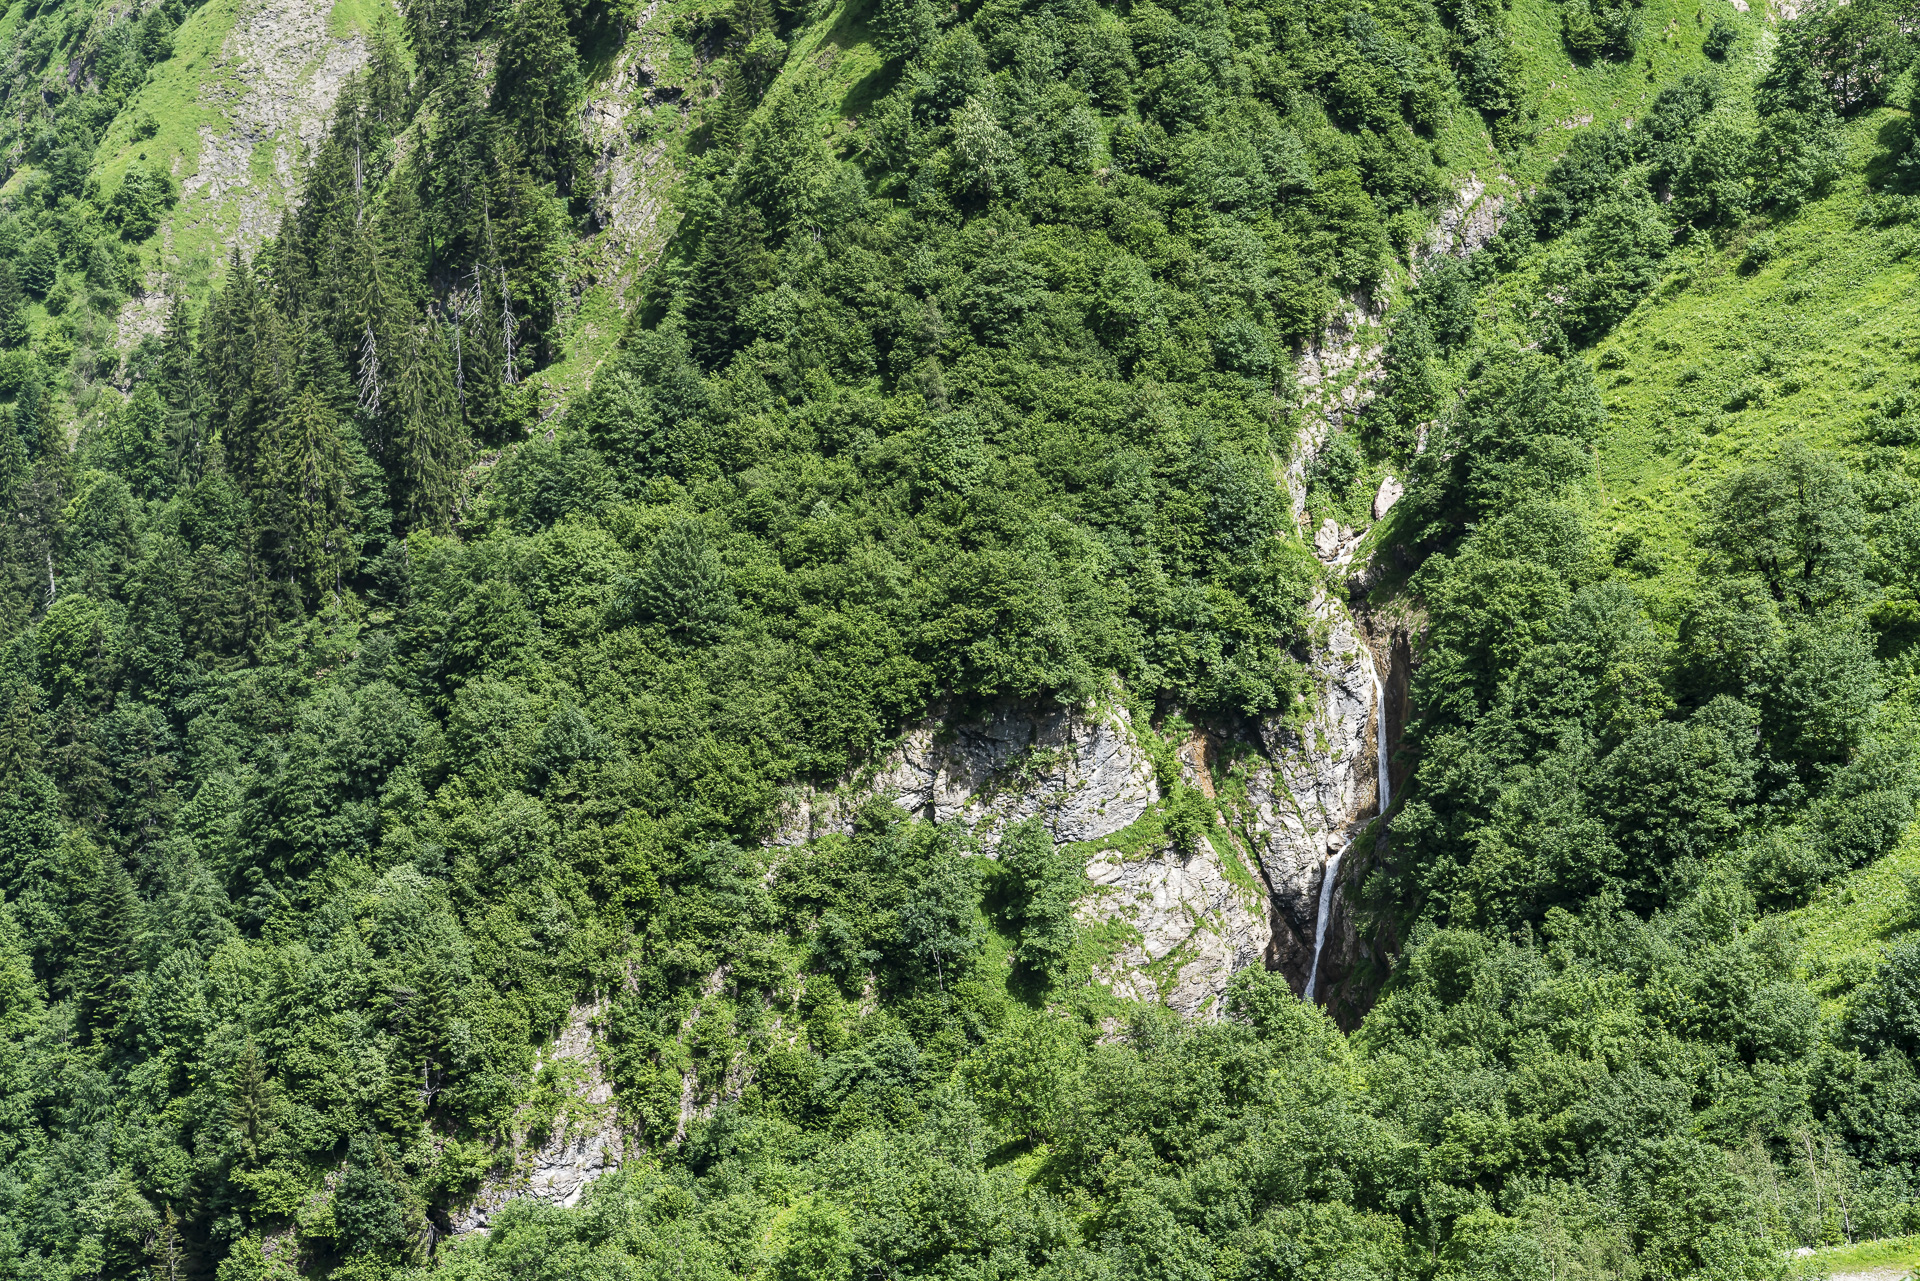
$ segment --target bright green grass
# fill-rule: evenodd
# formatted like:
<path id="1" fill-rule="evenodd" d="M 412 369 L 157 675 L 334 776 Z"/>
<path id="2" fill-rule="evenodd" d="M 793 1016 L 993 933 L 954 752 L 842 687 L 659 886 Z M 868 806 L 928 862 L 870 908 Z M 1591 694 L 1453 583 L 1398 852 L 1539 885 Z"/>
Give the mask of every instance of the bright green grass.
<path id="1" fill-rule="evenodd" d="M 1518 153 L 1500 157 L 1479 114 L 1468 110 L 1457 110 L 1435 146 L 1442 164 L 1458 176 L 1471 172 L 1496 191 L 1508 192 L 1539 183 L 1576 128 L 1639 118 L 1662 85 L 1713 65 L 1702 54 L 1702 44 L 1712 18 L 1723 12 L 1741 27 L 1742 35 L 1722 75 L 1734 100 L 1742 99 L 1767 28 L 1757 16 L 1739 14 L 1721 0 L 1648 0 L 1643 10 L 1646 35 L 1632 61 L 1577 65 L 1568 57 L 1561 35 L 1562 4 L 1555 0 L 1516 0 L 1508 15 L 1509 27 L 1523 66 L 1518 97 L 1533 107 L 1533 116 L 1520 132 Z"/>
<path id="2" fill-rule="evenodd" d="M 237 17 L 241 0 L 211 0 L 192 12 L 175 33 L 172 58 L 152 69 L 144 86 L 112 122 L 97 148 L 94 175 L 103 193 L 113 192 L 133 165 L 149 164 L 170 173 L 178 184 L 200 170 L 202 129 L 219 134 L 227 121 L 205 90 L 238 95 L 243 89 L 229 69 L 220 65 L 219 53 Z M 204 199 L 194 194 L 184 196 L 169 221 L 174 258 L 217 259 L 212 247 L 231 236 L 232 220 L 207 218 Z M 159 124 L 155 136 L 141 141 L 134 137 L 135 123 L 149 114 Z M 165 268 L 159 247 L 164 242 L 164 229 L 144 253 L 151 267 Z"/>
<path id="3" fill-rule="evenodd" d="M 330 34 L 338 40 L 357 36 L 370 40 L 383 21 L 393 24 L 397 45 L 404 51 L 406 47 L 405 42 L 398 39 L 397 15 L 390 0 L 334 0 L 328 21 Z"/>
<path id="4" fill-rule="evenodd" d="M 1852 123 L 1847 136 L 1851 155 L 1847 174 L 1831 194 L 1772 231 L 1773 257 L 1756 271 L 1742 266 L 1747 235 L 1718 250 L 1703 246 L 1679 255 L 1680 267 L 1593 355 L 1611 420 L 1599 450 L 1596 493 L 1601 524 L 1615 534 L 1637 533 L 1669 562 L 1651 593 L 1658 600 L 1685 591 L 1705 499 L 1725 476 L 1795 440 L 1843 454 L 1858 447 L 1862 423 L 1879 398 L 1914 376 L 1909 340 L 1920 324 L 1911 229 L 1859 227 L 1856 218 L 1868 194 L 1864 170 L 1906 136 L 1900 113 L 1885 109 Z"/>
<path id="5" fill-rule="evenodd" d="M 0 42 L 10 45 L 15 41 L 17 32 L 25 18 L 27 7 L 25 0 L 19 0 L 0 12 Z"/>
<path id="6" fill-rule="evenodd" d="M 247 91 L 234 66 L 221 53 L 245 0 L 211 0 L 194 11 L 175 34 L 173 57 L 153 69 L 144 85 L 109 127 L 97 148 L 94 175 L 104 193 L 111 193 L 134 164 L 153 164 L 182 182 L 202 169 L 203 134 L 222 139 L 233 127 L 221 104 L 238 100 Z M 266 191 L 270 205 L 281 205 L 292 194 L 283 188 L 277 152 L 298 145 L 290 136 L 263 140 L 245 160 L 247 189 L 213 195 L 206 186 L 184 195 L 169 220 L 144 249 L 151 270 L 179 272 L 190 287 L 197 287 L 218 270 L 237 231 L 243 201 Z M 383 21 L 396 21 L 392 0 L 335 0 L 327 21 L 335 38 L 366 37 Z M 159 124 L 155 136 L 142 140 L 133 136 L 137 123 L 148 115 Z"/>
<path id="7" fill-rule="evenodd" d="M 603 284 L 594 286 L 583 293 L 570 325 L 564 358 L 534 376 L 556 387 L 573 388 L 583 387 L 591 373 L 613 350 L 626 328 L 627 318 L 612 288 Z"/>
<path id="8" fill-rule="evenodd" d="M 1910 1269 L 1920 1267 L 1920 1235 L 1859 1243 L 1820 1251 L 1805 1262 L 1813 1267 L 1810 1275 L 1815 1277 L 1895 1269 Z"/>
<path id="9" fill-rule="evenodd" d="M 1908 887 L 1910 880 L 1920 877 L 1920 828 L 1910 826 L 1899 843 L 1883 858 L 1850 874 L 1821 892 L 1811 904 L 1787 915 L 1802 937 L 1802 972 L 1814 992 L 1830 1002 L 1841 999 L 1876 972 L 1887 944 L 1914 924 Z"/>

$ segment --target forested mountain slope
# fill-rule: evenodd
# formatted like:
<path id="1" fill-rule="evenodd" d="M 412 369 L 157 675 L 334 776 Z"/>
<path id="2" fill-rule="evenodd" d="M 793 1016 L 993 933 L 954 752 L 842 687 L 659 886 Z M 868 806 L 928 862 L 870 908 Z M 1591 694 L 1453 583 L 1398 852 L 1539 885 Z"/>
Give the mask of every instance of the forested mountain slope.
<path id="1" fill-rule="evenodd" d="M 1797 1249 L 1920 1227 L 1920 946 L 1908 934 L 1920 493 L 1912 479 L 1913 7 L 1875 0 L 1787 15 L 1710 0 L 1142 1 L 509 3 L 102 5 L 66 0 L 0 18 L 0 483 L 0 892 L 0 1274 L 39 1277 L 1779 1277 Z M 1372 815 L 1378 733 L 1396 747 L 1390 813 Z M 1339 974 L 1333 1016 L 1299 994 L 1322 959 Z"/>

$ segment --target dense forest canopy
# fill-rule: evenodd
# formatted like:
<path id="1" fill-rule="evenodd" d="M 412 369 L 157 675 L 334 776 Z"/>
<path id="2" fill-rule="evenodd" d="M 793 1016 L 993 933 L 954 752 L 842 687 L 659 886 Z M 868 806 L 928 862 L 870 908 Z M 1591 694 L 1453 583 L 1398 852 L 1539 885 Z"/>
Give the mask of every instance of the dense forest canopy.
<path id="1" fill-rule="evenodd" d="M 1913 4 L 1860 0 L 1788 20 L 1663 0 L 1132 0 L 687 4 L 671 20 L 712 90 L 677 103 L 675 229 L 591 377 L 566 380 L 586 241 L 606 211 L 581 105 L 637 15 L 602 0 L 406 0 L 341 95 L 276 236 L 201 288 L 170 280 L 162 331 L 116 357 L 113 332 L 181 182 L 146 158 L 102 184 L 102 139 L 156 134 L 136 95 L 195 9 L 53 1 L 8 12 L 0 77 L 0 707 L 0 1276 L 76 1278 L 465 1277 L 1759 1278 L 1789 1275 L 1792 1250 L 1920 1229 L 1920 935 L 1898 937 L 1863 971 L 1811 985 L 1792 913 L 1895 850 L 1914 815 L 1920 514 L 1911 387 L 1851 388 L 1870 412 L 1838 446 L 1772 441 L 1712 481 L 1697 524 L 1659 543 L 1609 525 L 1598 467 L 1627 322 L 1718 271 L 1756 277 L 1847 183 L 1871 183 L 1858 222 L 1892 264 L 1911 252 Z M 1366 838 L 1353 899 L 1389 959 L 1344 1030 L 1260 966 L 1241 971 L 1212 1022 L 1119 998 L 1099 979 L 1113 942 L 1080 916 L 1086 855 L 1034 822 L 982 838 L 873 801 L 845 834 L 770 846 L 781 805 L 873 765 L 907 724 L 1018 701 L 1124 707 L 1161 766 L 1155 831 L 1176 849 L 1205 838 L 1213 793 L 1184 782 L 1170 744 L 1189 727 L 1297 723 L 1313 698 L 1314 600 L 1347 592 L 1301 538 L 1281 475 L 1303 463 L 1309 520 L 1359 525 L 1383 475 L 1405 478 L 1362 606 L 1418 614 L 1405 798 Z M 513 1201 L 484 1234 L 450 1243 L 453 1216 L 577 1101 L 577 1081 L 541 1048 L 588 1007 L 631 1156 L 572 1208 Z M 1294 370 L 1301 351 L 1353 309 L 1387 317 L 1379 395 L 1305 458 Z M 1660 413 L 1672 438 L 1707 441 L 1785 385 L 1770 357 L 1724 376 L 1703 357 Z M 1481 252 L 1434 252 L 1469 165 L 1540 172 Z M 1645 108 L 1566 126 L 1529 97 L 1533 68 L 1644 83 Z M 850 89 L 817 41 L 829 26 L 873 65 Z"/>

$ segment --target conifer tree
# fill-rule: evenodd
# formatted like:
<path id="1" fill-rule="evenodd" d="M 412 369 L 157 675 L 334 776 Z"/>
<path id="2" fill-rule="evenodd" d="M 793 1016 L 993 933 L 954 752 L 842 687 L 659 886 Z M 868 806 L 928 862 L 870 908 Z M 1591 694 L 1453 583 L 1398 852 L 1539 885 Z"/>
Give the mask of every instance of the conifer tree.
<path id="1" fill-rule="evenodd" d="M 48 459 L 56 456 L 57 443 L 53 411 L 43 380 L 37 376 L 26 380 L 18 390 L 12 412 L 14 431 L 27 455 L 33 458 Z"/>
<path id="2" fill-rule="evenodd" d="M 266 527 L 274 553 L 276 577 L 310 595 L 336 589 L 341 577 L 356 566 L 360 549 L 355 535 L 348 460 L 340 438 L 341 420 L 323 391 L 309 384 L 296 395 L 291 405 L 277 421 L 275 445 L 267 486 Z"/>
<path id="3" fill-rule="evenodd" d="M 25 343 L 29 335 L 25 311 L 26 299 L 17 275 L 11 262 L 0 262 L 0 346 L 16 347 Z"/>
<path id="4" fill-rule="evenodd" d="M 623 606 L 628 615 L 638 621 L 657 623 L 670 635 L 693 644 L 711 642 L 734 616 L 737 606 L 723 561 L 699 522 L 679 519 L 660 533 L 646 559 L 623 589 Z"/>
<path id="5" fill-rule="evenodd" d="M 29 291 L 37 296 L 44 297 L 52 287 L 57 277 L 58 254 L 51 237 L 43 234 L 35 237 L 28 245 L 21 259 L 21 283 Z"/>
<path id="6" fill-rule="evenodd" d="M 723 152 L 732 152 L 737 150 L 743 128 L 752 111 L 753 104 L 749 78 L 736 62 L 729 64 L 723 72 L 721 99 L 711 118 L 711 136 L 713 148 Z"/>
<path id="7" fill-rule="evenodd" d="M 487 255 L 490 236 L 488 227 L 500 116 L 487 110 L 481 87 L 470 77 L 455 77 L 436 97 L 435 114 L 423 145 L 411 155 L 427 216 L 426 234 L 433 247 L 435 265 L 462 275 Z"/>
<path id="8" fill-rule="evenodd" d="M 455 399 L 447 335 L 435 321 L 415 328 L 395 390 L 393 422 L 405 527 L 444 533 L 450 520 L 464 454 L 458 403 Z"/>
<path id="9" fill-rule="evenodd" d="M 465 33 L 462 0 L 404 0 L 400 7 L 405 38 L 412 51 L 421 79 L 423 93 L 431 93 L 439 84 L 446 70 L 456 64 Z"/>
<path id="10" fill-rule="evenodd" d="M 364 98 L 369 147 L 381 153 L 386 151 L 393 137 L 409 124 L 411 97 L 404 52 L 388 15 L 383 13 L 371 37 L 371 53 L 366 74 Z"/>
<path id="11" fill-rule="evenodd" d="M 388 1081 L 381 1105 L 382 1121 L 397 1133 L 415 1130 L 444 1085 L 450 1057 L 448 1027 L 454 1015 L 455 989 L 443 964 L 430 960 L 415 989 L 397 991 L 388 1052 Z"/>
<path id="12" fill-rule="evenodd" d="M 407 1225 L 402 1199 L 391 1176 L 392 1166 L 379 1139 L 370 1132 L 360 1132 L 349 1141 L 347 1163 L 334 1198 L 338 1240 L 350 1254 L 375 1255 L 390 1251 L 404 1243 Z"/>
<path id="13" fill-rule="evenodd" d="M 96 1044 L 113 1040 L 131 1002 L 134 982 L 140 968 L 138 946 L 142 908 L 124 865 L 115 854 L 101 854 L 77 921 L 72 988 L 80 1003 L 82 1017 Z"/>
<path id="14" fill-rule="evenodd" d="M 194 483 L 203 474 L 205 462 L 204 398 L 199 383 L 200 369 L 195 358 L 192 318 L 183 294 L 173 296 L 161 338 L 161 355 L 156 380 L 165 411 L 163 435 L 167 475 L 175 483 Z"/>
<path id="15" fill-rule="evenodd" d="M 392 415 L 388 410 L 407 344 L 409 301 L 397 278 L 396 267 L 377 234 L 374 221 L 370 219 L 355 232 L 356 253 L 353 266 L 357 279 L 349 304 L 347 331 L 354 373 L 354 400 L 364 425 L 367 448 L 376 461 L 385 461 L 392 442 Z"/>
<path id="16" fill-rule="evenodd" d="M 250 1036 L 230 1075 L 228 1085 L 227 1121 L 239 1151 L 239 1159 L 243 1168 L 255 1168 L 261 1163 L 261 1147 L 269 1139 L 271 1123 L 271 1096 L 264 1063 L 255 1042 Z"/>
<path id="17" fill-rule="evenodd" d="M 704 368 L 712 369 L 723 365 L 745 340 L 741 313 L 760 286 L 765 269 L 764 225 L 757 210 L 735 208 L 727 210 L 706 238 L 695 261 L 687 292 L 685 323 L 691 352 Z"/>
<path id="18" fill-rule="evenodd" d="M 509 133 L 523 149 L 530 169 L 541 181 L 557 181 L 566 190 L 578 147 L 579 130 L 572 114 L 584 88 L 578 58 L 560 0 L 520 0 L 509 16 L 500 48 L 494 103 L 509 125 Z"/>
<path id="19" fill-rule="evenodd" d="M 456 294 L 455 339 L 455 389 L 470 439 L 490 444 L 497 443 L 509 368 L 508 355 L 512 340 L 510 313 L 500 285 L 504 277 L 496 259 L 488 258 L 472 271 L 468 288 Z"/>
<path id="20" fill-rule="evenodd" d="M 280 425 L 294 391 L 297 359 L 293 335 L 277 310 L 265 300 L 255 297 L 251 315 L 245 321 L 251 328 L 251 359 L 240 409 L 229 411 L 229 429 L 224 445 L 227 467 L 245 494 L 254 499 L 267 484 L 267 474 L 277 455 Z"/>
<path id="21" fill-rule="evenodd" d="M 243 476 L 253 452 L 246 436 L 247 403 L 254 372 L 258 293 L 252 270 L 241 260 L 237 247 L 230 257 L 224 289 L 211 298 L 203 324 L 200 350 L 201 382 L 207 397 L 209 435 L 221 441 L 225 462 L 237 479 Z"/>
<path id="22" fill-rule="evenodd" d="M 45 1002 L 41 986 L 33 971 L 31 959 L 12 909 L 0 909 L 0 1034 L 15 1043 L 42 1017 Z"/>
<path id="23" fill-rule="evenodd" d="M 769 237 L 778 242 L 812 217 L 833 164 L 832 152 L 817 122 L 823 91 L 818 75 L 810 72 L 776 86 L 745 132 L 742 155 L 735 172 L 731 198 L 737 203 L 757 208 L 763 216 Z"/>
<path id="24" fill-rule="evenodd" d="M 311 389 L 319 395 L 333 414 L 344 419 L 352 414 L 355 402 L 355 388 L 339 350 L 330 339 L 324 319 L 309 312 L 301 321 L 296 334 L 298 357 L 293 379 L 294 389 Z"/>

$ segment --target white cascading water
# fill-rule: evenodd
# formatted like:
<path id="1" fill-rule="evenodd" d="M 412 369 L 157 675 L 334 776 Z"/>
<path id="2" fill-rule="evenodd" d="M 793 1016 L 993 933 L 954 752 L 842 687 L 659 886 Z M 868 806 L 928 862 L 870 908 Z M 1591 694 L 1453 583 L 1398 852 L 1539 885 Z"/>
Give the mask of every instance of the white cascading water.
<path id="1" fill-rule="evenodd" d="M 1353 842 L 1349 842 L 1331 857 L 1325 866 L 1318 908 L 1312 966 L 1305 990 L 1305 999 L 1311 1001 L 1315 999 L 1318 972 L 1341 860 Z"/>
<path id="2" fill-rule="evenodd" d="M 1368 659 L 1375 700 L 1375 715 L 1377 774 L 1377 814 L 1383 817 L 1390 805 L 1390 784 L 1385 716 L 1384 691 L 1370 649 Z"/>
<path id="3" fill-rule="evenodd" d="M 1342 857 L 1353 846 L 1351 840 L 1327 861 L 1318 906 L 1311 970 L 1304 994 L 1306 1000 L 1313 1001 L 1317 991 L 1317 978 Z M 1369 647 L 1366 652 L 1373 691 L 1377 765 L 1377 814 L 1384 816 L 1390 804 L 1390 788 L 1383 688 Z"/>

